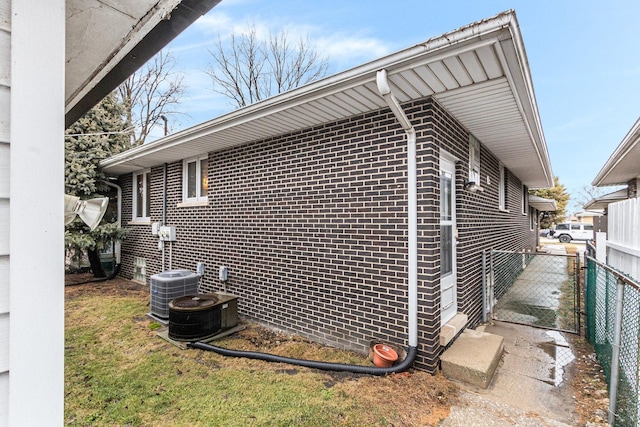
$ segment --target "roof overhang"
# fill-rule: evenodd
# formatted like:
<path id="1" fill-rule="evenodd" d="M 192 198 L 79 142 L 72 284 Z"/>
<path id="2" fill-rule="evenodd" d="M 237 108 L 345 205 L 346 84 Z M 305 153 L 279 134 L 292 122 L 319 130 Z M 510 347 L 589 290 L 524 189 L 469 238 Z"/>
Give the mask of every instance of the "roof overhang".
<path id="1" fill-rule="evenodd" d="M 640 119 L 638 119 L 607 161 L 594 180 L 593 179 L 592 185 L 600 187 L 601 186 L 624 185 L 634 178 L 640 178 Z"/>
<path id="2" fill-rule="evenodd" d="M 65 120 L 67 128 L 114 89 L 194 21 L 214 7 L 221 0 L 66 0 L 66 47 Z"/>
<path id="3" fill-rule="evenodd" d="M 557 210 L 557 204 L 556 200 L 543 198 L 535 195 L 529 195 L 529 205 L 541 212 L 552 212 Z"/>
<path id="4" fill-rule="evenodd" d="M 584 209 L 589 210 L 595 210 L 606 209 L 609 204 L 620 201 L 628 199 L 628 191 L 627 187 L 622 189 L 618 190 L 593 199 L 587 203 L 584 207 Z"/>
<path id="5" fill-rule="evenodd" d="M 155 141 L 132 149 L 101 162 L 104 171 L 114 176 L 238 145 L 269 138 L 352 116 L 386 108 L 386 104 L 376 89 L 376 71 L 386 68 L 393 91 L 401 103 L 432 96 L 529 188 L 545 188 L 553 185 L 553 175 L 539 116 L 526 56 L 515 13 L 507 11 L 492 18 L 475 23 L 358 67 L 279 95 Z"/>

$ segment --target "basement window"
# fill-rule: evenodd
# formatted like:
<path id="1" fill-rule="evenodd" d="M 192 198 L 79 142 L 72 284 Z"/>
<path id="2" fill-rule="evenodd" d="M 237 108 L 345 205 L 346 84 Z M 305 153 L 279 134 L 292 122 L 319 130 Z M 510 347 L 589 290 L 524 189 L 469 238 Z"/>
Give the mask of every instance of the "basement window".
<path id="1" fill-rule="evenodd" d="M 142 284 L 146 284 L 146 259 L 142 257 L 134 257 L 133 280 Z"/>
<path id="2" fill-rule="evenodd" d="M 192 203 L 207 202 L 208 180 L 208 155 L 205 155 L 194 158 L 183 160 L 183 202 L 188 203 Z"/>

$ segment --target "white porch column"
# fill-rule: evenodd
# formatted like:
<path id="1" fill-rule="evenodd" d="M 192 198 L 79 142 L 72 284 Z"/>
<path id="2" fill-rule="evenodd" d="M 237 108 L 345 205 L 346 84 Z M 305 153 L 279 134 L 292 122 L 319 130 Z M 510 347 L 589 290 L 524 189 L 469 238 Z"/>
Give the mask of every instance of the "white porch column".
<path id="1" fill-rule="evenodd" d="M 11 39 L 10 194 L 10 325 L 9 417 L 11 426 L 44 426 L 64 424 L 64 223 L 63 216 L 64 172 L 65 38 L 65 0 L 13 0 L 11 4 L 12 33 Z"/>

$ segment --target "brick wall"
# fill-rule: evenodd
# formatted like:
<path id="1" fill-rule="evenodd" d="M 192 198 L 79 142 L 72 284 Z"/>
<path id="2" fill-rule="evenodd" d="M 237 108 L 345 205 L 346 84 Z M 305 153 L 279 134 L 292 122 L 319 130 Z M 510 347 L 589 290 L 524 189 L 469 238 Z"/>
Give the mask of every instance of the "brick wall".
<path id="1" fill-rule="evenodd" d="M 209 154 L 208 206 L 176 207 L 181 200 L 182 161 L 168 165 L 167 223 L 177 227 L 177 239 L 172 248 L 172 268 L 195 270 L 197 261 L 204 262 L 207 269 L 200 286 L 203 291 L 223 290 L 216 273 L 221 264 L 230 267 L 226 290 L 239 296 L 241 314 L 281 329 L 344 348 L 364 351 L 373 338 L 406 345 L 407 315 L 406 137 L 390 112 L 383 110 L 280 137 Z M 481 152 L 481 175 L 492 180 L 483 193 L 472 194 L 462 190 L 462 178 L 468 175 L 468 134 L 436 103 L 428 99 L 404 106 L 417 131 L 419 246 L 419 352 L 416 367 L 434 372 L 441 349 L 439 345 L 439 159 L 441 147 L 461 159 L 457 167 L 458 253 L 458 309 L 470 315 L 473 325 L 479 321 L 481 289 L 480 251 L 491 247 L 517 249 L 535 246 L 535 233 L 529 231 L 528 218 L 521 213 L 521 184 L 510 174 L 506 212 L 497 209 L 498 162 L 486 149 Z M 145 256 L 148 276 L 161 271 L 161 256 L 149 225 L 130 225 L 131 232 L 122 246 L 124 277 L 133 275 L 133 256 Z M 152 200 L 151 221 L 161 221 L 163 166 L 152 168 L 151 189 Z M 131 175 L 120 177 L 123 188 L 123 219 L 131 218 Z M 169 269 L 167 248 L 164 268 Z"/>

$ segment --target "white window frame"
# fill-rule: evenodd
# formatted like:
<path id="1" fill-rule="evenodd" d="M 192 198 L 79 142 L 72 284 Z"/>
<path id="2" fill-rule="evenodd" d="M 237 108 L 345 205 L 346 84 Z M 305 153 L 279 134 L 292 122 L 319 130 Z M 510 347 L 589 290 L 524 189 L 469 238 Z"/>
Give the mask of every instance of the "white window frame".
<path id="1" fill-rule="evenodd" d="M 522 187 L 522 215 L 528 215 L 528 202 L 527 204 L 528 198 L 528 190 L 527 186 L 523 184 Z"/>
<path id="2" fill-rule="evenodd" d="M 473 182 L 479 186 L 481 185 L 480 178 L 480 143 L 474 136 L 470 134 L 469 137 L 469 182 Z"/>
<path id="3" fill-rule="evenodd" d="M 148 195 L 150 190 L 151 172 L 150 168 L 132 173 L 132 222 L 150 223 L 150 206 L 145 203 L 149 199 Z M 138 206 L 138 199 L 137 195 L 138 189 L 138 177 L 141 175 L 146 178 L 143 182 L 143 192 L 142 197 L 143 203 L 141 216 L 137 216 Z"/>
<path id="4" fill-rule="evenodd" d="M 529 217 L 530 227 L 530 231 L 532 231 L 537 230 L 538 226 L 537 222 L 537 218 L 538 214 L 537 215 L 537 210 L 531 206 L 529 206 L 529 213 L 530 219 Z"/>
<path id="5" fill-rule="evenodd" d="M 499 165 L 499 171 L 498 194 L 498 204 L 500 210 L 506 210 L 506 190 L 507 186 L 506 177 L 506 168 L 501 162 Z"/>
<path id="6" fill-rule="evenodd" d="M 183 160 L 183 204 L 193 205 L 196 204 L 208 204 L 208 197 L 205 191 L 203 195 L 201 178 L 196 179 L 196 197 L 188 197 L 188 164 L 195 162 L 196 170 L 196 177 L 200 177 L 202 173 L 201 166 L 202 160 L 208 160 L 208 154 L 198 156 L 186 159 Z M 208 171 L 206 171 L 207 175 Z"/>

